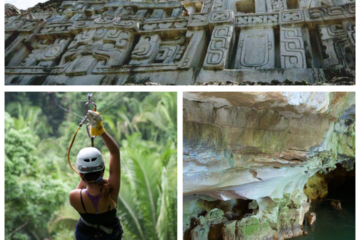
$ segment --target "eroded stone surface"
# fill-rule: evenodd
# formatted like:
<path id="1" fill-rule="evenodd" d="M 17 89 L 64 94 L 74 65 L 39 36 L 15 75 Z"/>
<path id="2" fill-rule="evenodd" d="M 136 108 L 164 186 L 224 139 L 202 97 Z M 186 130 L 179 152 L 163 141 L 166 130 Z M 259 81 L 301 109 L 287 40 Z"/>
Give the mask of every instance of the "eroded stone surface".
<path id="1" fill-rule="evenodd" d="M 172 1 L 153 3 L 137 1 L 66 1 L 52 0 L 22 13 L 8 9 L 5 19 L 5 84 L 64 84 L 141 84 L 147 82 L 162 84 L 181 85 L 202 84 L 216 81 L 242 83 L 250 82 L 281 83 L 286 81 L 313 84 L 325 83 L 336 84 L 334 79 L 341 77 L 355 79 L 355 2 L 351 0 L 289 0 L 240 0 Z"/>
<path id="2" fill-rule="evenodd" d="M 327 185 L 321 186 L 323 179 L 318 177 L 317 172 L 327 173 L 336 168 L 336 164 L 352 167 L 355 157 L 355 93 L 318 93 L 276 92 L 254 93 L 188 92 L 184 94 L 183 151 L 184 239 L 194 239 L 188 236 L 194 229 L 190 221 L 210 212 L 214 209 L 220 209 L 225 213 L 226 223 L 222 220 L 224 216 L 220 215 L 218 224 L 214 222 L 209 226 L 220 227 L 223 239 L 285 239 L 295 237 L 303 234 L 301 227 L 304 223 L 305 213 L 309 212 L 310 204 L 309 199 L 327 196 Z M 321 188 L 316 186 L 320 183 Z"/>

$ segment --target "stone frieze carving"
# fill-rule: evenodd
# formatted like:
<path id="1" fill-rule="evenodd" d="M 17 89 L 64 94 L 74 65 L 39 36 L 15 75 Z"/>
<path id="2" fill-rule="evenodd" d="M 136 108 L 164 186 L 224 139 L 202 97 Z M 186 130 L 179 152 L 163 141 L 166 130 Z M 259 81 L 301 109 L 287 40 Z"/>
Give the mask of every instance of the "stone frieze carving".
<path id="1" fill-rule="evenodd" d="M 302 30 L 300 27 L 281 27 L 280 39 L 281 43 L 280 49 L 281 53 L 281 67 L 285 69 L 290 68 L 306 68 L 306 61 L 304 44 Z"/>
<path id="2" fill-rule="evenodd" d="M 275 52 L 274 35 L 274 31 L 271 27 L 266 29 L 249 29 L 241 31 L 236 55 L 235 68 L 238 69 L 270 69 L 275 67 Z"/>
<path id="3" fill-rule="evenodd" d="M 313 1 L 301 0 L 297 1 L 273 0 L 240 0 L 236 2 L 225 0 L 189 0 L 182 2 L 161 2 L 157 3 L 122 1 L 64 1 L 56 13 L 51 15 L 47 13 L 30 16 L 5 17 L 5 64 L 6 84 L 10 83 L 17 76 L 62 75 L 65 80 L 78 76 L 118 74 L 126 76 L 130 70 L 134 73 L 148 73 L 152 71 L 177 74 L 187 72 L 190 80 L 185 83 L 195 83 L 197 78 L 204 80 L 219 74 L 219 79 L 227 79 L 221 75 L 230 76 L 230 81 L 239 81 L 239 74 L 245 79 L 255 79 L 249 72 L 264 73 L 268 78 L 284 80 L 292 76 L 300 76 L 304 79 L 309 78 L 314 82 L 326 79 L 327 75 L 324 71 L 344 68 L 347 74 L 354 75 L 355 61 L 355 3 L 350 0 L 332 0 L 330 5 L 323 1 Z M 227 70 L 231 70 L 234 75 L 228 75 Z"/>
<path id="4" fill-rule="evenodd" d="M 216 26 L 213 31 L 211 39 L 205 59 L 204 68 L 207 69 L 224 69 L 229 55 L 229 49 L 230 43 L 233 33 L 233 26 Z"/>

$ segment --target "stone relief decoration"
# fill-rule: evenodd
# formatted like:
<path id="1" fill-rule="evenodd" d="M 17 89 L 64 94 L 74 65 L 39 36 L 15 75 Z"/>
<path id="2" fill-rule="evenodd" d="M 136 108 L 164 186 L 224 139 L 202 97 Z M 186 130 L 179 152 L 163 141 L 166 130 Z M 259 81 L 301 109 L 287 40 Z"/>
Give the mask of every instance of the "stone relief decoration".
<path id="1" fill-rule="evenodd" d="M 139 42 L 135 47 L 132 53 L 130 64 L 131 65 L 145 65 L 153 62 L 155 58 L 157 55 L 159 48 L 161 39 L 160 39 L 159 35 L 154 35 L 150 36 L 143 36 L 141 37 Z"/>
<path id="2" fill-rule="evenodd" d="M 280 49 L 281 53 L 281 67 L 286 69 L 289 68 L 306 68 L 306 63 L 304 43 L 302 36 L 302 29 L 299 27 L 281 27 L 280 39 L 281 43 Z"/>
<path id="3" fill-rule="evenodd" d="M 229 54 L 229 50 L 230 42 L 233 32 L 233 27 L 231 26 L 216 26 L 213 31 L 211 40 L 209 44 L 208 51 L 205 59 L 204 68 L 207 69 L 224 69 L 227 61 L 227 58 Z"/>
<path id="4" fill-rule="evenodd" d="M 201 12 L 204 13 L 209 13 L 211 10 L 213 2 L 213 0 L 205 0 L 202 6 Z"/>
<path id="5" fill-rule="evenodd" d="M 129 50 L 133 41 L 133 34 L 129 32 L 121 30 L 100 28 L 99 29 L 86 31 L 82 32 L 76 36 L 74 40 L 70 45 L 67 52 L 62 56 L 61 65 L 68 65 L 66 72 L 67 75 L 84 75 L 91 71 L 93 67 L 97 66 L 102 67 L 108 67 L 121 66 L 124 62 L 129 52 Z"/>
<path id="6" fill-rule="evenodd" d="M 314 83 L 330 80 L 345 72 L 349 76 L 355 77 L 355 2 L 351 0 L 239 0 L 235 1 L 223 0 L 188 0 L 180 2 L 169 1 L 156 3 L 128 1 L 88 1 L 63 1 L 56 13 L 25 15 L 5 18 L 5 84 L 19 83 L 19 79 L 27 79 L 40 76 L 45 79 L 44 84 L 57 84 L 59 79 L 70 82 L 91 75 L 95 82 L 100 84 L 103 77 L 112 76 L 120 84 L 126 83 L 131 75 L 141 80 L 145 76 L 155 72 L 169 79 L 174 75 L 176 80 L 160 80 L 174 84 L 193 84 L 207 82 L 214 78 L 223 81 L 255 81 L 261 79 L 268 81 L 276 80 L 307 81 Z M 154 77 L 150 77 L 150 81 L 159 81 Z"/>
<path id="7" fill-rule="evenodd" d="M 27 67 L 32 66 L 47 67 L 51 67 L 55 65 L 56 61 L 58 61 L 63 53 L 64 53 L 66 49 L 70 42 L 70 38 L 58 38 L 51 42 L 49 39 L 40 40 L 35 44 L 35 48 L 24 60 L 21 64 L 21 66 L 25 66 Z"/>
<path id="8" fill-rule="evenodd" d="M 237 15 L 236 18 L 236 26 L 241 27 L 260 26 L 274 26 L 279 24 L 279 14 L 274 14 L 268 13 L 270 14 L 261 14 L 241 15 Z"/>
<path id="9" fill-rule="evenodd" d="M 341 68 L 345 65 L 351 68 L 355 68 L 354 56 L 351 56 L 353 52 L 353 46 L 351 42 L 348 38 L 348 32 L 343 27 L 343 25 L 337 24 L 333 24 L 329 25 L 320 25 L 319 29 L 321 36 L 321 40 L 322 44 L 325 49 L 325 53 L 323 59 L 323 63 L 325 67 L 330 68 Z"/>
<path id="10" fill-rule="evenodd" d="M 267 0 L 268 13 L 269 12 L 277 12 L 281 10 L 287 9 L 287 4 L 286 0 Z"/>
<path id="11" fill-rule="evenodd" d="M 241 31 L 236 55 L 235 66 L 236 69 L 270 69 L 275 67 L 275 57 L 274 30 L 270 28 L 265 29 L 250 29 Z"/>
<path id="12" fill-rule="evenodd" d="M 348 39 L 354 47 L 354 51 L 355 49 L 355 43 L 356 37 L 355 26 L 355 22 L 350 21 L 347 21 L 343 22 L 344 29 L 346 30 L 348 35 Z"/>

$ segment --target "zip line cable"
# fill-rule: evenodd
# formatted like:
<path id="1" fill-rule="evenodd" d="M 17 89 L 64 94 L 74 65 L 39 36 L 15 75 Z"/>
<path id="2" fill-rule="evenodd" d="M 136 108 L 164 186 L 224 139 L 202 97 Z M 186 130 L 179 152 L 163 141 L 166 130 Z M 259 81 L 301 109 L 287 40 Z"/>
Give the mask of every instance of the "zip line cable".
<path id="1" fill-rule="evenodd" d="M 81 118 L 83 118 L 83 117 L 71 111 L 70 111 L 67 109 L 63 107 L 59 104 L 58 103 L 55 96 L 54 95 L 50 95 L 57 106 L 61 109 L 65 111 Z"/>

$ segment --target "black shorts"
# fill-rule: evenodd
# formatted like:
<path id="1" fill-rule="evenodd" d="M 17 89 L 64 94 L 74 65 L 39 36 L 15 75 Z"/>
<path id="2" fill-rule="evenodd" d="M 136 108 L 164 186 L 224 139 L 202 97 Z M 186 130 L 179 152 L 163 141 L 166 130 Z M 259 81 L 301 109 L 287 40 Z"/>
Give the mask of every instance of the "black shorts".
<path id="1" fill-rule="evenodd" d="M 122 239 L 123 231 L 122 227 L 118 218 L 117 217 L 111 225 L 111 228 L 113 228 L 113 230 L 112 234 L 108 234 L 103 231 L 100 229 L 96 229 L 85 224 L 79 218 L 79 220 L 75 227 L 75 239 L 78 240 L 95 240 L 99 239 L 104 240 L 120 240 Z"/>

